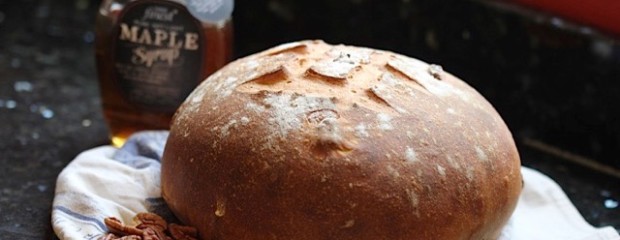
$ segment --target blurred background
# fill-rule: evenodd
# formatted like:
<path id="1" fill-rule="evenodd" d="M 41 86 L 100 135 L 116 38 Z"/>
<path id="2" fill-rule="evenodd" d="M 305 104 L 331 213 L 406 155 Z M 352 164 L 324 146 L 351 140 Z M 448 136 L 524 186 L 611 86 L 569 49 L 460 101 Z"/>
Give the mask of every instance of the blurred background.
<path id="1" fill-rule="evenodd" d="M 235 41 L 234 57 L 241 57 L 284 42 L 306 39 L 322 39 L 329 43 L 341 43 L 389 50 L 441 65 L 447 71 L 459 77 L 474 87 L 492 103 L 511 129 L 519 148 L 523 165 L 539 170 L 558 182 L 588 222 L 595 226 L 613 226 L 620 231 L 620 159 L 617 152 L 620 148 L 620 16 L 620 2 L 609 0 L 534 1 L 526 0 L 503 1 L 483 0 L 437 1 L 425 0 L 352 0 L 330 1 L 236 0 L 233 16 Z M 81 151 L 108 143 L 108 130 L 102 117 L 94 56 L 94 20 L 100 1 L 78 0 L 0 0 L 0 236 L 21 239 L 53 238 L 49 221 L 55 180 L 59 172 Z"/>

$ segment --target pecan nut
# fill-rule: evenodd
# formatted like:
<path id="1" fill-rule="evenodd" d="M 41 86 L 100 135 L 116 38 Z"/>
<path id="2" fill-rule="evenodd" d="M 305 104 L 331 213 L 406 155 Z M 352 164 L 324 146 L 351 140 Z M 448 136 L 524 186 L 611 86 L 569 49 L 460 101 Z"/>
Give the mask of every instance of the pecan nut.
<path id="1" fill-rule="evenodd" d="M 134 218 L 134 221 L 138 222 L 137 228 L 140 229 L 151 228 L 155 228 L 163 232 L 167 229 L 167 223 L 163 218 L 156 214 L 152 213 L 144 212 L 140 212 L 142 213 L 138 213 Z"/>
<path id="2" fill-rule="evenodd" d="M 142 236 L 142 240 L 171 240 L 171 238 L 167 236 L 164 232 L 158 229 L 152 228 L 149 227 L 149 228 L 144 229 L 144 233 Z"/>
<path id="3" fill-rule="evenodd" d="M 123 224 L 120 220 L 114 217 L 109 217 L 104 219 L 104 222 L 110 232 L 116 234 L 123 236 L 130 235 L 135 235 L 142 236 L 143 234 L 143 230 Z"/>
<path id="4" fill-rule="evenodd" d="M 118 219 L 114 217 L 109 217 L 104 219 L 104 223 L 108 228 L 109 233 L 101 236 L 98 240 L 182 240 L 198 240 L 198 232 L 196 228 L 174 224 L 168 224 L 163 218 L 156 214 L 143 212 L 144 213 L 138 213 L 133 220 L 138 224 L 135 226 L 129 226 L 124 224 Z"/>
<path id="5" fill-rule="evenodd" d="M 119 240 L 141 240 L 143 239 L 139 236 L 135 235 L 126 235 L 128 236 L 124 236 L 118 239 Z"/>
<path id="6" fill-rule="evenodd" d="M 129 235 L 120 237 L 112 233 L 107 233 L 99 238 L 98 240 L 141 240 L 143 239 L 139 236 L 135 235 Z"/>

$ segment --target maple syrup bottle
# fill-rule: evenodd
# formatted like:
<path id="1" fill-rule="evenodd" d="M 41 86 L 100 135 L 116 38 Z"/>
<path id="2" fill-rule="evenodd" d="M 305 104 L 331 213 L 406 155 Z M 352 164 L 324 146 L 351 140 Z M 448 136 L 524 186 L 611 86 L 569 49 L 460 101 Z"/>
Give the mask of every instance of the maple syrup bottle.
<path id="1" fill-rule="evenodd" d="M 103 0 L 96 21 L 96 61 L 104 116 L 109 127 L 113 146 L 121 146 L 129 135 L 137 131 L 152 129 L 168 129 L 172 117 L 177 108 L 197 85 L 209 75 L 227 63 L 232 57 L 232 12 L 234 4 L 233 0 Z"/>

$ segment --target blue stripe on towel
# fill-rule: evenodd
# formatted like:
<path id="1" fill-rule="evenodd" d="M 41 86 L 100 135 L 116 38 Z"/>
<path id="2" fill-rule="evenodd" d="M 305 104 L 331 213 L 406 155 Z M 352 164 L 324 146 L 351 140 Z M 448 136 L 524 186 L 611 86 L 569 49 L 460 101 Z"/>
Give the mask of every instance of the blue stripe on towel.
<path id="1" fill-rule="evenodd" d="M 55 206 L 54 205 L 53 210 L 57 210 L 62 212 L 72 217 L 83 221 L 92 223 L 98 227 L 102 232 L 107 232 L 107 228 L 104 223 L 100 220 L 95 218 L 83 215 L 75 212 L 63 206 Z"/>

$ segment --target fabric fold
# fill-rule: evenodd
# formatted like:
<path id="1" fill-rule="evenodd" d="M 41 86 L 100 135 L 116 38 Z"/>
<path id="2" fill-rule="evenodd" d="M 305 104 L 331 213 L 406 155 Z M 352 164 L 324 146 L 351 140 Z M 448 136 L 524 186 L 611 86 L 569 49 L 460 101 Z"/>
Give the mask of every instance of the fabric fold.
<path id="1" fill-rule="evenodd" d="M 133 135 L 122 148 L 118 149 L 110 146 L 103 146 L 88 150 L 78 155 L 58 176 L 52 211 L 52 226 L 59 239 L 97 239 L 108 231 L 102 219 L 111 216 L 117 217 L 124 223 L 131 224 L 133 216 L 140 212 L 155 212 L 169 222 L 177 222 L 161 197 L 160 184 L 160 162 L 168 135 L 168 131 L 145 131 Z M 613 227 L 596 228 L 588 224 L 573 205 L 557 183 L 539 172 L 522 166 L 522 172 L 525 184 L 516 209 L 508 224 L 503 229 L 500 240 L 546 240 L 559 239 L 588 240 L 619 240 L 620 236 Z"/>

